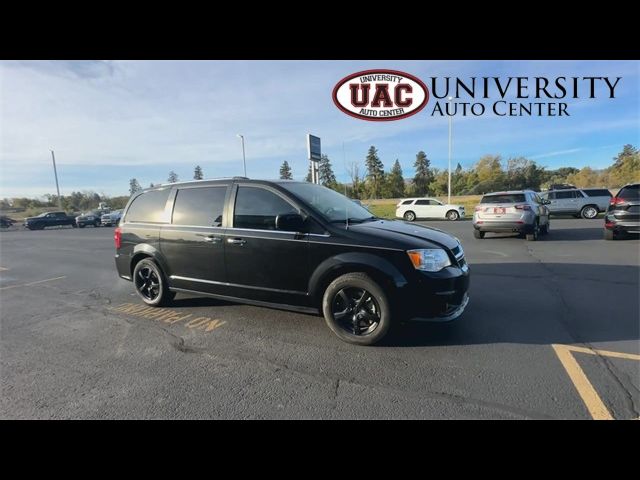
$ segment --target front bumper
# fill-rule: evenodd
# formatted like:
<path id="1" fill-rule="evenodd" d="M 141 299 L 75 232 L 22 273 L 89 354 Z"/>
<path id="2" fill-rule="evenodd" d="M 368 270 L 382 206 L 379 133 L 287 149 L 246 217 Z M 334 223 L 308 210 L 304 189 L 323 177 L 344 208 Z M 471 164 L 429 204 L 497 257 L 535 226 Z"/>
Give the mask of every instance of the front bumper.
<path id="1" fill-rule="evenodd" d="M 448 267 L 437 273 L 417 272 L 418 276 L 401 289 L 398 296 L 398 308 L 403 318 L 427 321 L 450 321 L 458 317 L 464 312 L 469 300 L 468 292 L 470 281 L 469 266 L 465 263 L 462 267 Z"/>

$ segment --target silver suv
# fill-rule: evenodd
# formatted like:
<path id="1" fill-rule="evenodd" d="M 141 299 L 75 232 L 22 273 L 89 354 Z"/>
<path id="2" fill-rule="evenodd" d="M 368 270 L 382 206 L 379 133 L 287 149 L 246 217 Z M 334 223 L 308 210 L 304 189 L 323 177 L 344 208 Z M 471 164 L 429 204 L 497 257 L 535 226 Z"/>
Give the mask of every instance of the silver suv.
<path id="1" fill-rule="evenodd" d="M 484 195 L 481 200 L 480 205 L 476 206 L 473 218 L 474 237 L 481 240 L 487 232 L 494 232 L 499 233 L 512 232 L 525 235 L 527 240 L 537 240 L 539 235 L 548 233 L 550 227 L 548 201 L 540 198 L 537 193 L 529 190 L 514 191 L 491 193 Z"/>
<path id="2" fill-rule="evenodd" d="M 606 189 L 590 188 L 585 189 L 572 189 L 549 191 L 540 193 L 540 198 L 550 201 L 549 208 L 552 215 L 572 215 L 576 217 L 582 217 L 586 219 L 592 219 L 596 218 L 599 212 L 605 212 L 609 205 L 612 195 L 610 191 Z"/>

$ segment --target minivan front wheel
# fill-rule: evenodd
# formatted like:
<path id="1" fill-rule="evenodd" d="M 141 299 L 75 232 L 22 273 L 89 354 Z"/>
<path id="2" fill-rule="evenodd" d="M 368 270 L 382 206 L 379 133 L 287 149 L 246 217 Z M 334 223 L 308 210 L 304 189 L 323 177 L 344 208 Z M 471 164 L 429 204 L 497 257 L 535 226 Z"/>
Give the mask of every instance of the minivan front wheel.
<path id="1" fill-rule="evenodd" d="M 133 274 L 135 289 L 140 298 L 147 304 L 151 306 L 159 306 L 164 305 L 171 301 L 175 295 L 174 293 L 169 291 L 166 281 L 158 265 L 152 259 L 146 258 L 138 262 L 135 267 Z"/>
<path id="2" fill-rule="evenodd" d="M 322 307 L 325 320 L 330 329 L 342 340 L 349 343 L 361 345 L 372 345 L 383 339 L 389 331 L 391 324 L 391 310 L 389 300 L 383 289 L 365 273 L 349 273 L 336 278 L 327 288 L 324 294 Z"/>

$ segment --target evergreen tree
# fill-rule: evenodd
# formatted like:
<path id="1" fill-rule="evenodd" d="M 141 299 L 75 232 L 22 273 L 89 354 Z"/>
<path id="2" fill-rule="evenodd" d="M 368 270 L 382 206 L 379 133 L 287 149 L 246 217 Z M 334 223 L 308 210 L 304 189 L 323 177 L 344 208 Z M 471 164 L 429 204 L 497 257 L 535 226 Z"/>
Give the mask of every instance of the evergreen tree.
<path id="1" fill-rule="evenodd" d="M 371 146 L 368 151 L 365 161 L 365 167 L 367 171 L 367 178 L 369 182 L 369 193 L 371 198 L 377 198 L 380 194 L 384 176 L 384 166 L 378 155 L 377 149 L 373 146 Z"/>
<path id="2" fill-rule="evenodd" d="M 179 179 L 177 174 L 173 171 L 170 171 L 168 178 L 168 182 L 170 183 L 174 183 L 178 182 Z"/>
<path id="3" fill-rule="evenodd" d="M 291 169 L 287 161 L 285 160 L 282 164 L 279 171 L 280 175 L 280 179 L 289 180 L 293 179 Z"/>
<path id="4" fill-rule="evenodd" d="M 423 196 L 429 194 L 429 185 L 433 180 L 433 176 L 430 167 L 430 162 L 424 151 L 419 151 L 416 156 L 416 159 L 414 163 L 415 173 L 413 180 L 413 191 L 415 196 Z"/>
<path id="5" fill-rule="evenodd" d="M 194 170 L 194 177 L 193 175 L 194 180 L 202 180 L 203 178 L 203 173 L 202 168 L 198 165 L 197 165 Z"/>
<path id="6" fill-rule="evenodd" d="M 337 181 L 331 165 L 330 160 L 327 155 L 322 155 L 319 163 L 318 164 L 318 173 L 320 184 L 330 188 L 334 188 L 335 189 L 337 185 Z"/>
<path id="7" fill-rule="evenodd" d="M 142 188 L 136 178 L 132 178 L 129 183 L 130 187 L 129 188 L 130 195 L 132 195 L 137 192 L 141 190 Z"/>
<path id="8" fill-rule="evenodd" d="M 390 173 L 387 177 L 387 193 L 390 198 L 400 198 L 405 196 L 405 184 L 404 180 L 401 166 L 398 159 L 396 159 Z"/>

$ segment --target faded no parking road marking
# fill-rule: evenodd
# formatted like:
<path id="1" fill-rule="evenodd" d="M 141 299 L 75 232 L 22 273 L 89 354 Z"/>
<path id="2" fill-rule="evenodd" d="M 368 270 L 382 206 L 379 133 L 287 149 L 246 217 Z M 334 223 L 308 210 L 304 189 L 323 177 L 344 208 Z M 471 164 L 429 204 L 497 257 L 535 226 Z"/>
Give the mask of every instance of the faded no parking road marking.
<path id="1" fill-rule="evenodd" d="M 216 329 L 228 322 L 203 316 L 195 316 L 192 314 L 183 314 L 172 309 L 152 307 L 142 304 L 126 303 L 115 307 L 109 307 L 108 310 L 137 317 L 150 319 L 171 325 L 179 323 L 188 328 L 208 332 Z"/>
<path id="2" fill-rule="evenodd" d="M 561 345 L 554 344 L 552 346 L 559 359 L 573 383 L 593 419 L 598 420 L 614 420 L 613 416 L 610 413 L 573 355 L 572 352 L 576 352 L 609 357 L 640 361 L 640 355 L 591 349 L 577 346 Z"/>

